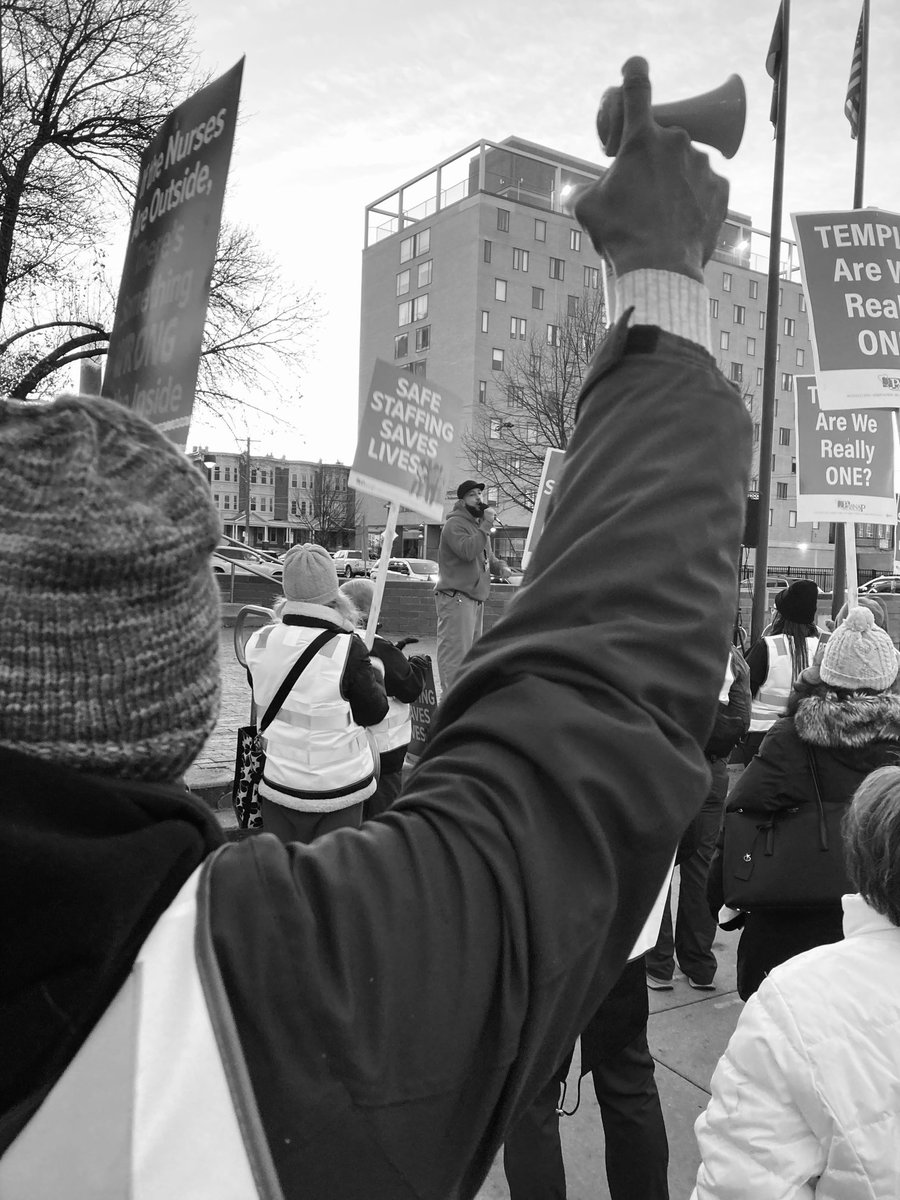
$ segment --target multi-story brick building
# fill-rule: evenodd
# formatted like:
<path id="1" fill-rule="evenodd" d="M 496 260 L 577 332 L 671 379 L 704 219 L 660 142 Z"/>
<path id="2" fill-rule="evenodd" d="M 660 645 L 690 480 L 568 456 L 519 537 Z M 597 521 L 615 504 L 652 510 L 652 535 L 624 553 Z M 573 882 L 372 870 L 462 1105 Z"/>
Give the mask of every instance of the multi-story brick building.
<path id="1" fill-rule="evenodd" d="M 538 430 L 522 429 L 515 386 L 510 385 L 510 363 L 518 361 L 528 340 L 554 345 L 564 321 L 605 292 L 604 264 L 565 206 L 570 191 L 601 176 L 606 168 L 511 136 L 500 143 L 477 142 L 368 205 L 362 279 L 359 403 L 362 409 L 376 358 L 387 359 L 433 379 L 463 397 L 467 430 L 485 428 L 478 409 L 488 405 L 494 415 L 484 436 L 510 442 L 510 462 L 516 461 L 514 440 L 536 453 L 544 450 Z M 794 245 L 784 240 L 782 252 L 770 508 L 766 515 L 770 564 L 800 569 L 829 568 L 833 557 L 833 528 L 797 521 L 794 376 L 813 371 L 808 322 Z M 757 485 L 767 311 L 768 237 L 753 227 L 749 216 L 729 211 L 714 255 L 707 268 L 713 350 L 724 372 L 741 390 L 754 423 L 753 487 Z M 502 524 L 495 537 L 498 552 L 518 563 L 529 521 L 527 488 L 521 504 L 487 475 L 488 498 L 497 503 Z M 398 553 L 435 555 L 440 526 L 426 524 L 413 511 L 400 512 Z M 883 570 L 892 560 L 892 527 L 859 526 L 860 566 Z M 459 448 L 459 479 L 488 470 L 471 436 Z M 383 524 L 383 504 L 361 496 L 370 529 Z"/>

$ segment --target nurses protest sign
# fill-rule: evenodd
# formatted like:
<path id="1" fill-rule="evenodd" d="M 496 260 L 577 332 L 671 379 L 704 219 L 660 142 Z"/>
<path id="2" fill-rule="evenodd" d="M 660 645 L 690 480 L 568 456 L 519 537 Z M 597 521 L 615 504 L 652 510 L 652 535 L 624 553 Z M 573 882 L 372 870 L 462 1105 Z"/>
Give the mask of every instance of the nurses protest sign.
<path id="1" fill-rule="evenodd" d="M 444 497 L 450 477 L 457 471 L 456 452 L 462 413 L 462 401 L 454 393 L 422 376 L 417 376 L 379 359 L 376 363 L 361 420 L 356 452 L 348 480 L 350 487 L 409 508 L 434 521 L 443 521 Z"/>
<path id="2" fill-rule="evenodd" d="M 547 448 L 536 499 L 522 557 L 523 570 L 527 567 L 542 532 L 549 511 L 550 503 L 564 461 L 565 451 L 555 448 Z"/>
<path id="3" fill-rule="evenodd" d="M 801 268 L 809 312 L 820 408 L 900 408 L 900 215 L 875 209 L 858 209 L 849 211 L 793 214 L 792 219 L 800 253 Z"/>
<path id="4" fill-rule="evenodd" d="M 815 376 L 797 376 L 796 381 L 797 493 L 797 515 L 799 520 L 886 523 L 893 524 L 896 518 L 896 504 L 894 496 L 894 438 L 892 413 L 881 409 L 856 409 L 826 410 L 820 405 Z"/>
<path id="5" fill-rule="evenodd" d="M 212 270 L 215 258 L 227 175 L 235 128 L 244 60 L 184 102 L 169 115 L 142 157 L 137 191 L 102 389 L 103 395 L 114 398 L 143 415 L 183 449 L 186 444 L 194 399 Z"/>

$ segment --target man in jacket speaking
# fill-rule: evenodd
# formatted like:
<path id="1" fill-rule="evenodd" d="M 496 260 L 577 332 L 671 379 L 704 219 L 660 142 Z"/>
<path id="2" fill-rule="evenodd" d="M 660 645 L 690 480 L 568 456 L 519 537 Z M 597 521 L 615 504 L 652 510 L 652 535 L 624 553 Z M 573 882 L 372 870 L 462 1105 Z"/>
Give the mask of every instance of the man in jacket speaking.
<path id="1" fill-rule="evenodd" d="M 486 485 L 468 478 L 457 487 L 457 501 L 442 529 L 439 547 L 439 579 L 435 589 L 437 617 L 437 649 L 438 671 L 443 691 L 447 690 L 458 673 L 463 659 L 483 629 L 484 602 L 490 594 L 491 570 L 507 578 L 510 572 L 505 562 L 494 557 L 490 541 L 490 532 L 496 514 L 494 509 L 484 504 L 481 497 Z"/>

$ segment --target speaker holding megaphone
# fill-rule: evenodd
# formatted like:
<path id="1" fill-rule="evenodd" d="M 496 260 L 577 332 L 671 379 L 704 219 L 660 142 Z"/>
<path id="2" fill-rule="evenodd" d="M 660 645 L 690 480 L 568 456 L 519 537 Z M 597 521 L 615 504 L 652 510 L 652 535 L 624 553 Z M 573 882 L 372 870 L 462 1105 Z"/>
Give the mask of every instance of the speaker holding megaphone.
<path id="1" fill-rule="evenodd" d="M 704 94 L 668 104 L 653 105 L 651 111 L 656 123 L 665 127 L 678 127 L 684 129 L 692 140 L 715 148 L 727 159 L 732 158 L 739 148 L 743 136 L 746 114 L 746 92 L 740 76 L 733 74 L 719 87 Z M 600 141 L 606 155 L 613 158 L 619 150 L 623 127 L 624 113 L 621 87 L 613 87 L 604 92 L 597 118 L 597 128 Z"/>

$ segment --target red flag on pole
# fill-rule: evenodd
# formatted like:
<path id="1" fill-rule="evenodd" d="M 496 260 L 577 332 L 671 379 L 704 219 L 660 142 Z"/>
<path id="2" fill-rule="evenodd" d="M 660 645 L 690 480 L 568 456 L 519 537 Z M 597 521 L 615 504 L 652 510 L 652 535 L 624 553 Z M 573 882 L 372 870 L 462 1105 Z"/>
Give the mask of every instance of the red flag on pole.
<path id="1" fill-rule="evenodd" d="M 767 73 L 774 80 L 770 110 L 770 120 L 773 126 L 777 125 L 782 52 L 783 46 L 783 5 L 780 4 L 765 63 Z"/>
<path id="2" fill-rule="evenodd" d="M 853 53 L 847 94 L 844 107 L 844 111 L 851 126 L 851 138 L 855 140 L 858 135 L 863 76 L 864 9 L 861 14 Z"/>

